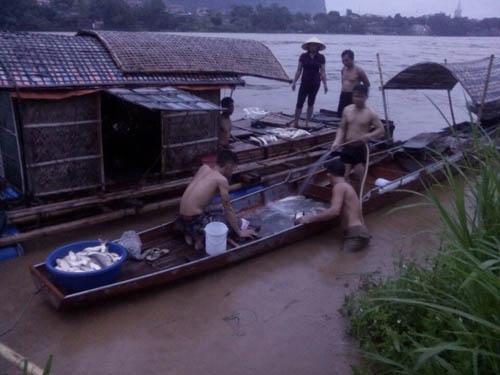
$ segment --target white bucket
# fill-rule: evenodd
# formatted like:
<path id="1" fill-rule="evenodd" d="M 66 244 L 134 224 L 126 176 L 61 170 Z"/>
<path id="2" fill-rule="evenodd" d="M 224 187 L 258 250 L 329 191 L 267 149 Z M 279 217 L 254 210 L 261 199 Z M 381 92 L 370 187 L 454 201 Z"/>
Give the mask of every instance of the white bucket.
<path id="1" fill-rule="evenodd" d="M 227 241 L 228 227 L 224 223 L 220 222 L 212 222 L 205 226 L 205 248 L 206 252 L 210 255 L 217 255 L 225 252 L 227 248 Z"/>

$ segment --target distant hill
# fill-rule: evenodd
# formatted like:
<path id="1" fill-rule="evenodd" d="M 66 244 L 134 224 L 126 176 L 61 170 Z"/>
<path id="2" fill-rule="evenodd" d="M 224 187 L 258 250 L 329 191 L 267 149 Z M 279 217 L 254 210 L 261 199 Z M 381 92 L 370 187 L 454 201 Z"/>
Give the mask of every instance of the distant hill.
<path id="1" fill-rule="evenodd" d="M 291 13 L 295 13 L 299 12 L 313 14 L 322 13 L 326 13 L 326 9 L 325 0 L 166 0 L 165 3 L 169 5 L 175 5 L 182 6 L 187 11 L 195 11 L 200 8 L 206 8 L 224 11 L 230 10 L 233 5 L 247 5 L 252 6 L 263 5 L 268 6 L 274 4 L 287 7 Z"/>

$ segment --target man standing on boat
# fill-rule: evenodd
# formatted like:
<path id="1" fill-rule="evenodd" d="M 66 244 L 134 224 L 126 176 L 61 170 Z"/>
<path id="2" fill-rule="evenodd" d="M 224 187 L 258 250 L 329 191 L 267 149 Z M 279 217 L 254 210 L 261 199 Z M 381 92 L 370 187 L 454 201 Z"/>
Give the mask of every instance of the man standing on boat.
<path id="1" fill-rule="evenodd" d="M 336 134 L 336 138 L 331 148 L 332 152 L 336 152 L 341 158 L 342 162 L 346 164 L 346 176 L 348 179 L 353 168 L 357 178 L 361 181 L 367 156 L 367 142 L 381 138 L 385 133 L 384 127 L 379 117 L 376 112 L 367 106 L 366 102 L 368 98 L 368 88 L 362 84 L 357 84 L 353 89 L 352 95 L 354 104 L 348 106 L 344 109 L 341 122 Z"/>
<path id="2" fill-rule="evenodd" d="M 356 85 L 362 83 L 368 88 L 370 87 L 370 82 L 364 70 L 360 67 L 356 65 L 354 60 L 355 56 L 353 50 L 346 50 L 341 53 L 342 61 L 344 66 L 341 71 L 342 91 L 340 95 L 337 113 L 340 118 L 341 118 L 345 107 L 349 105 L 353 104 L 353 90 Z"/>
<path id="3" fill-rule="evenodd" d="M 179 215 L 176 222 L 176 229 L 183 232 L 186 243 L 195 246 L 196 250 L 200 250 L 204 249 L 204 229 L 206 225 L 212 221 L 221 221 L 216 218 L 218 213 L 210 212 L 209 206 L 214 198 L 219 192 L 224 210 L 224 218 L 230 229 L 238 236 L 244 238 L 248 238 L 256 235 L 255 231 L 248 229 L 241 229 L 239 220 L 234 211 L 230 202 L 229 191 L 229 179 L 234 171 L 238 163 L 237 156 L 232 152 L 228 150 L 223 150 L 218 152 L 216 166 L 212 168 L 204 164 L 198 171 L 192 181 L 186 189 L 181 199 Z"/>
<path id="4" fill-rule="evenodd" d="M 292 85 L 292 90 L 296 91 L 296 84 L 300 77 L 302 77 L 295 112 L 294 127 L 298 128 L 303 106 L 307 98 L 308 105 L 307 112 L 306 128 L 308 126 L 313 114 L 316 96 L 320 88 L 322 82 L 326 94 L 328 90 L 325 66 L 326 61 L 324 56 L 318 52 L 326 49 L 326 45 L 317 38 L 310 38 L 301 48 L 307 51 L 300 56 L 298 66 Z"/>
<path id="5" fill-rule="evenodd" d="M 226 97 L 221 100 L 221 107 L 225 109 L 222 114 L 221 119 L 220 127 L 218 135 L 218 143 L 220 149 L 230 149 L 230 141 L 232 138 L 231 133 L 232 125 L 231 118 L 230 118 L 234 111 L 234 100 L 230 97 Z"/>
<path id="6" fill-rule="evenodd" d="M 325 165 L 333 187 L 332 191 L 331 206 L 327 209 L 316 215 L 306 216 L 297 219 L 297 223 L 306 225 L 321 222 L 333 220 L 337 217 L 341 218 L 343 227 L 345 228 L 344 235 L 344 244 L 343 249 L 346 251 L 357 251 L 362 249 L 368 245 L 371 236 L 365 226 L 362 214 L 362 210 L 358 196 L 354 189 L 345 179 L 345 165 L 339 160 L 334 160 Z"/>

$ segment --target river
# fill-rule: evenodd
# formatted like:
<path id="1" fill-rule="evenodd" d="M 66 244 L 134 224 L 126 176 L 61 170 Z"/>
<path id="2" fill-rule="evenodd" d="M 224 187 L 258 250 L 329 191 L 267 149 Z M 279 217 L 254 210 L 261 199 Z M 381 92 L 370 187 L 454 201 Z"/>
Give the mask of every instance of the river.
<path id="1" fill-rule="evenodd" d="M 384 81 L 388 80 L 407 66 L 424 61 L 442 62 L 446 59 L 450 62 L 466 61 L 489 57 L 491 54 L 500 55 L 500 38 L 474 37 L 424 37 L 402 36 L 348 35 L 319 35 L 320 39 L 328 45 L 324 53 L 327 60 L 327 73 L 329 84 L 329 92 L 326 96 L 321 89 L 318 95 L 316 108 L 336 109 L 340 90 L 340 71 L 341 67 L 340 54 L 344 49 L 352 49 L 356 54 L 357 63 L 366 70 L 374 88 L 380 87 L 380 82 L 375 54 L 380 53 L 383 67 Z M 432 131 L 446 126 L 446 122 L 425 96 L 429 95 L 450 118 L 446 91 L 388 91 L 389 118 L 396 123 L 395 138 L 405 139 L 421 132 Z M 296 100 L 296 93 L 292 92 L 289 85 L 285 83 L 253 78 L 246 78 L 247 86 L 237 89 L 233 96 L 237 103 L 234 118 L 243 117 L 243 108 L 256 106 L 271 111 L 293 112 Z M 313 35 L 295 34 L 203 34 L 196 35 L 251 39 L 262 42 L 270 48 L 279 60 L 290 77 L 294 75 L 301 50 L 301 43 Z M 465 92 L 458 84 L 452 94 L 457 121 L 470 119 L 465 104 Z M 371 92 L 369 105 L 378 111 L 381 117 L 384 116 L 381 92 L 376 89 Z M 229 90 L 225 90 L 224 95 L 230 94 Z"/>

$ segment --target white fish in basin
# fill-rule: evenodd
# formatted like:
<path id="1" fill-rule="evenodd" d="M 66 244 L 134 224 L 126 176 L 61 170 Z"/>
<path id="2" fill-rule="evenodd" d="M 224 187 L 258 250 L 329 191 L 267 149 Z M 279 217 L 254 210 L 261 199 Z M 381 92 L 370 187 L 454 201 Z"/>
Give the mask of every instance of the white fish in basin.
<path id="1" fill-rule="evenodd" d="M 109 250 L 105 242 L 100 245 L 86 248 L 78 252 L 69 251 L 68 255 L 62 258 L 57 259 L 55 268 L 60 271 L 77 273 L 97 271 L 110 266 L 121 258 L 118 254 L 109 251 Z"/>

